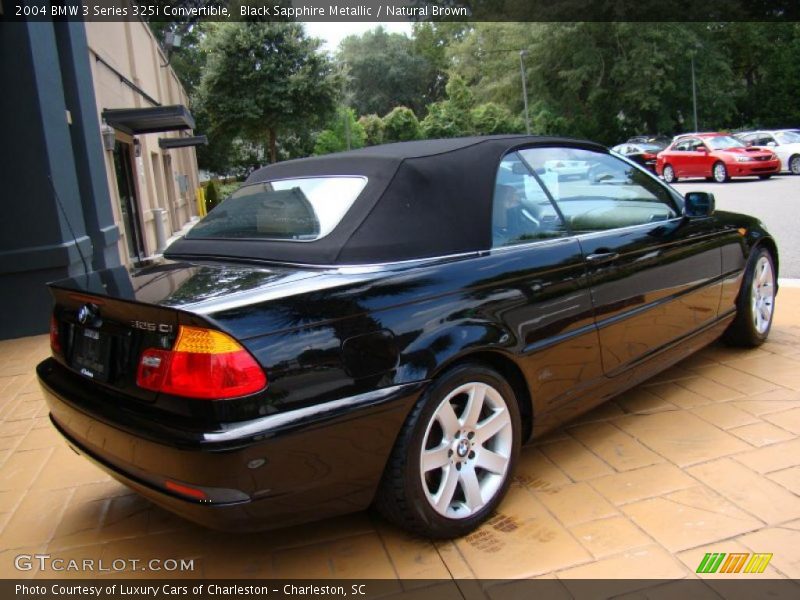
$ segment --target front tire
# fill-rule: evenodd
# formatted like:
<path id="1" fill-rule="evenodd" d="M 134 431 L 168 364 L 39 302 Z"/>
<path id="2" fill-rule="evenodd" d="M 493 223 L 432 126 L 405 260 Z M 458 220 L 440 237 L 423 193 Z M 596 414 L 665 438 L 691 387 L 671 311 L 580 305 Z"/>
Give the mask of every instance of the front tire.
<path id="1" fill-rule="evenodd" d="M 763 180 L 767 180 L 771 178 L 772 176 L 772 174 L 767 174 L 763 175 L 758 175 L 759 179 Z"/>
<path id="2" fill-rule="evenodd" d="M 674 168 L 668 164 L 664 166 L 662 171 L 662 175 L 665 182 L 669 184 L 676 182 L 678 179 L 675 175 Z"/>
<path id="3" fill-rule="evenodd" d="M 712 171 L 712 175 L 714 179 L 717 183 L 723 183 L 727 182 L 730 178 L 726 167 L 723 162 L 718 162 L 713 165 Z"/>
<path id="4" fill-rule="evenodd" d="M 428 538 L 451 538 L 465 535 L 480 525 L 495 509 L 506 493 L 521 444 L 521 424 L 518 406 L 513 389 L 498 373 L 477 363 L 458 366 L 439 377 L 423 395 L 412 410 L 399 435 L 385 470 L 374 505 L 386 519 L 407 530 Z"/>
<path id="5" fill-rule="evenodd" d="M 774 260 L 770 252 L 764 247 L 756 249 L 749 260 L 737 302 L 737 312 L 736 317 L 724 334 L 723 339 L 731 345 L 746 347 L 755 347 L 761 345 L 768 337 L 774 314 L 774 309 L 776 288 Z"/>

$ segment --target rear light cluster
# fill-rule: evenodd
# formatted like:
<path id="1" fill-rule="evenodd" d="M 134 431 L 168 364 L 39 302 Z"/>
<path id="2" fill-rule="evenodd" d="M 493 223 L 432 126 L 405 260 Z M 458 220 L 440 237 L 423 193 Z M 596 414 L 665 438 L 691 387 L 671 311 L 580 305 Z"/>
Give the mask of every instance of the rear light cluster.
<path id="1" fill-rule="evenodd" d="M 51 317 L 49 334 L 50 340 L 50 346 L 53 354 L 62 354 L 62 348 L 60 340 L 59 329 L 59 324 L 54 314 Z"/>
<path id="2" fill-rule="evenodd" d="M 268 385 L 265 373 L 249 352 L 229 336 L 219 331 L 182 325 L 172 350 L 149 348 L 142 353 L 137 371 L 137 385 L 142 388 L 178 396 L 202 399 L 224 399 L 247 395 L 263 389 Z"/>

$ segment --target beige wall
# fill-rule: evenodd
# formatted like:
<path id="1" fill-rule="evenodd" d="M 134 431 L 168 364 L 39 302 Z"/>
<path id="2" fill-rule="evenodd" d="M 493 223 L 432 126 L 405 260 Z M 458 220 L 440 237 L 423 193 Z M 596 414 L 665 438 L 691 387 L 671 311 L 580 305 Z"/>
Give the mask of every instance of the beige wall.
<path id="1" fill-rule="evenodd" d="M 85 22 L 89 56 L 93 76 L 99 122 L 102 110 L 117 108 L 145 108 L 154 106 L 139 93 L 121 81 L 119 76 L 96 59 L 99 57 L 111 65 L 148 95 L 163 105 L 181 104 L 188 106 L 188 97 L 171 67 L 162 67 L 166 60 L 148 26 L 139 20 L 131 22 Z M 179 230 L 196 214 L 195 191 L 199 184 L 195 148 L 160 150 L 157 139 L 164 137 L 182 137 L 182 131 L 137 135 L 141 155 L 133 159 L 138 205 L 138 219 L 141 226 L 145 255 L 152 255 L 157 248 L 153 208 L 165 208 L 167 235 Z M 112 151 L 105 151 L 106 167 L 113 211 L 123 237 L 118 245 L 123 263 L 129 263 L 125 228 L 122 222 L 120 201 Z M 117 139 L 126 142 L 134 142 L 130 136 L 117 131 Z M 182 191 L 179 182 L 184 176 L 187 184 Z"/>

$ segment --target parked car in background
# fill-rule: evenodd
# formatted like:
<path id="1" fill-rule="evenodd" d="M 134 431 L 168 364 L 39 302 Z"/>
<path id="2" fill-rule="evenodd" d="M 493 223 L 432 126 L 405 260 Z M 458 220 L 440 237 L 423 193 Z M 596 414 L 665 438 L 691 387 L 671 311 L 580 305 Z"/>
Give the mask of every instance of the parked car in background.
<path id="1" fill-rule="evenodd" d="M 54 426 L 74 449 L 156 504 L 210 527 L 246 531 L 283 526 L 376 506 L 387 519 L 422 536 L 439 538 L 465 535 L 491 516 L 509 486 L 521 445 L 667 368 L 724 334 L 730 343 L 757 347 L 769 335 L 777 286 L 777 245 L 757 218 L 715 210 L 713 194 L 698 191 L 683 196 L 651 174 L 595 143 L 524 135 L 404 142 L 274 164 L 251 173 L 245 184 L 166 250 L 164 259 L 129 271 L 121 266 L 52 283 L 51 357 L 36 367 Z M 598 176 L 564 180 L 547 166 L 576 160 Z"/>
<path id="2" fill-rule="evenodd" d="M 774 152 L 780 159 L 783 171 L 787 171 L 795 175 L 800 175 L 800 132 L 788 130 L 762 130 L 737 133 L 735 137 L 749 147 L 761 147 Z"/>
<path id="3" fill-rule="evenodd" d="M 630 137 L 626 143 L 633 144 L 648 144 L 660 146 L 661 149 L 665 148 L 672 142 L 672 138 L 661 134 L 655 135 L 643 135 Z"/>
<path id="4" fill-rule="evenodd" d="M 701 177 L 721 183 L 728 181 L 732 177 L 757 176 L 762 179 L 767 179 L 780 171 L 781 163 L 773 151 L 746 147 L 741 141 L 730 135 L 719 133 L 701 133 L 699 134 L 684 134 L 676 137 L 672 144 L 657 156 L 656 172 L 669 183 L 685 178 Z"/>
<path id="5" fill-rule="evenodd" d="M 611 148 L 612 151 L 624 156 L 646 168 L 653 172 L 656 170 L 656 158 L 658 153 L 663 150 L 664 146 L 643 142 L 638 143 L 628 143 L 620 144 Z"/>

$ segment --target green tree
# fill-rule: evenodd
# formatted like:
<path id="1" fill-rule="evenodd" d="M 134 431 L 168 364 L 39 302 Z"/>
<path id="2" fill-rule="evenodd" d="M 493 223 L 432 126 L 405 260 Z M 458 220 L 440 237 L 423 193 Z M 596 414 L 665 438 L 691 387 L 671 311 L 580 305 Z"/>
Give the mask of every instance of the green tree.
<path id="1" fill-rule="evenodd" d="M 508 109 L 495 103 L 489 102 L 475 107 L 471 112 L 471 117 L 473 129 L 476 134 L 485 135 L 517 133 L 524 133 L 524 125 L 520 119 L 514 117 Z"/>
<path id="2" fill-rule="evenodd" d="M 447 99 L 430 105 L 428 109 L 428 113 L 421 123 L 422 134 L 427 138 L 444 138 L 471 135 L 474 131 L 471 112 L 474 106 L 474 98 L 473 94 L 464 81 L 458 74 L 452 74 L 446 86 Z"/>
<path id="3" fill-rule="evenodd" d="M 227 23 L 208 23 L 208 34 L 203 44 L 207 59 L 197 97 L 209 115 L 212 128 L 222 135 L 237 136 L 254 142 L 261 141 L 265 144 L 265 153 L 273 163 L 278 159 L 278 135 L 324 123 L 334 111 L 340 85 L 332 62 L 319 51 L 319 40 L 306 37 L 302 26 L 296 23 L 231 22 Z"/>
<path id="4" fill-rule="evenodd" d="M 420 139 L 421 135 L 420 124 L 415 114 L 410 108 L 403 106 L 398 106 L 391 110 L 387 115 L 383 117 L 384 129 L 384 140 L 387 142 L 396 142 Z"/>
<path id="5" fill-rule="evenodd" d="M 355 117 L 355 112 L 352 108 L 339 107 L 335 116 L 329 124 L 327 128 L 318 134 L 313 153 L 318 155 L 360 148 L 365 145 L 367 136 L 363 126 Z M 349 137 L 349 149 L 348 146 L 348 135 Z"/>
<path id="6" fill-rule="evenodd" d="M 366 145 L 371 146 L 382 144 L 384 140 L 384 124 L 382 119 L 376 114 L 371 114 L 360 117 L 359 122 L 365 131 L 366 139 Z"/>
<path id="7" fill-rule="evenodd" d="M 348 91 L 351 95 L 351 104 L 359 114 L 385 114 L 398 105 L 408 106 L 418 113 L 422 113 L 426 104 L 434 99 L 429 96 L 439 75 L 435 66 L 425 57 L 415 51 L 414 42 L 405 35 L 387 32 L 382 26 L 358 36 L 348 36 L 341 42 L 336 60 L 343 65 L 348 75 Z"/>

